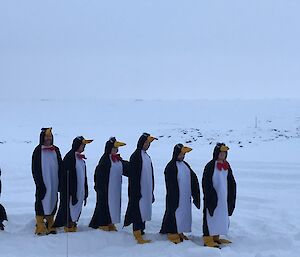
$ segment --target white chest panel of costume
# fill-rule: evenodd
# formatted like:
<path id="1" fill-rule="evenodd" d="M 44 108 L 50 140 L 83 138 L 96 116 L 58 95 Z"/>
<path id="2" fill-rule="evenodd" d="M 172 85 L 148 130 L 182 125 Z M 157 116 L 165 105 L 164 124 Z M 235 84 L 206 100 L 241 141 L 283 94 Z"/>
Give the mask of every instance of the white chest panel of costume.
<path id="1" fill-rule="evenodd" d="M 216 167 L 216 164 L 215 167 L 214 172 L 212 180 L 213 182 L 213 186 L 216 191 L 218 200 L 217 202 L 217 206 L 212 217 L 209 213 L 207 209 L 207 222 L 209 233 L 211 236 L 216 235 L 225 235 L 228 233 L 229 225 L 228 207 L 227 196 L 228 192 L 227 191 L 227 181 L 228 171 L 226 170 L 219 171 Z"/>
<path id="2" fill-rule="evenodd" d="M 46 215 L 51 215 L 53 211 L 56 206 L 59 180 L 58 173 L 59 168 L 57 159 L 57 155 L 55 151 L 45 150 L 42 149 L 41 156 L 41 161 L 42 175 L 43 179 L 46 189 L 46 193 L 44 198 L 42 201 L 43 208 L 45 216 Z"/>
<path id="3" fill-rule="evenodd" d="M 153 187 L 152 166 L 150 157 L 146 152 L 142 150 L 141 152 L 142 158 L 142 167 L 140 184 L 141 188 L 141 194 L 142 196 L 139 202 L 140 211 L 141 215 L 142 221 L 149 221 L 151 220 L 152 212 L 152 201 L 153 195 L 152 191 Z"/>
<path id="4" fill-rule="evenodd" d="M 178 171 L 177 179 L 178 183 L 179 191 L 179 205 L 175 213 L 177 228 L 178 233 L 189 232 L 191 232 L 192 219 L 191 204 L 191 174 L 190 170 L 187 165 L 183 162 L 177 161 L 176 164 Z"/>
<path id="5" fill-rule="evenodd" d="M 111 166 L 109 178 L 108 193 L 108 202 L 110 215 L 112 224 L 115 224 L 120 223 L 121 209 L 121 196 L 122 180 L 123 166 L 121 161 L 117 161 L 115 162 L 111 161 Z"/>
<path id="6" fill-rule="evenodd" d="M 80 214 L 82 210 L 82 206 L 84 201 L 85 191 L 85 170 L 86 166 L 85 165 L 85 161 L 76 157 L 76 165 L 77 185 L 77 197 L 78 201 L 76 205 L 72 205 L 72 195 L 70 198 L 70 215 L 73 222 L 77 222 L 79 218 Z"/>

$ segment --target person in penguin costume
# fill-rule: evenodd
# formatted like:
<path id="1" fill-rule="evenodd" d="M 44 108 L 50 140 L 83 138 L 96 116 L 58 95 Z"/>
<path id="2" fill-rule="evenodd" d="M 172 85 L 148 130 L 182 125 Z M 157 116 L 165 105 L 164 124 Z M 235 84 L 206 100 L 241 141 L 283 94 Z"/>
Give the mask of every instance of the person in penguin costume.
<path id="1" fill-rule="evenodd" d="M 4 230 L 4 226 L 3 222 L 6 220 L 7 222 L 7 215 L 5 209 L 1 203 L 0 206 L 0 230 L 2 231 Z M 1 195 L 2 186 L 1 181 L 1 167 L 0 169 L 0 197 Z"/>
<path id="2" fill-rule="evenodd" d="M 77 232 L 77 223 L 80 217 L 82 209 L 82 205 L 86 205 L 88 194 L 88 189 L 86 167 L 85 161 L 86 157 L 83 153 L 86 145 L 92 142 L 94 140 L 88 140 L 81 136 L 79 136 L 74 139 L 72 144 L 72 148 L 66 155 L 63 160 L 63 170 L 62 189 L 60 195 L 60 203 L 58 212 L 55 220 L 54 227 L 64 227 L 64 232 Z"/>
<path id="3" fill-rule="evenodd" d="M 129 184 L 128 187 L 128 203 L 127 210 L 125 215 L 124 226 L 128 226 L 133 223 L 133 233 L 135 238 L 139 244 L 149 243 L 150 241 L 143 238 L 145 227 L 145 222 L 151 220 L 152 212 L 152 204 L 154 201 L 154 175 L 152 163 L 150 156 L 147 153 L 148 148 L 149 150 L 150 145 L 156 138 L 147 133 L 143 133 L 140 137 L 138 141 L 137 148 L 131 156 L 130 159 L 130 167 L 128 177 Z"/>
<path id="4" fill-rule="evenodd" d="M 223 143 L 217 143 L 214 149 L 213 158 L 205 167 L 202 180 L 202 185 L 204 197 L 203 222 L 203 236 L 204 246 L 219 248 L 221 244 L 227 244 L 231 243 L 229 240 L 221 239 L 219 235 L 227 235 L 229 228 L 229 216 L 232 215 L 235 208 L 236 196 L 236 184 L 231 167 L 227 161 L 227 156 L 229 148 Z"/>
<path id="5" fill-rule="evenodd" d="M 52 128 L 42 128 L 40 135 L 39 145 L 34 150 L 32 157 L 32 173 L 36 188 L 35 197 L 36 228 L 34 232 L 38 235 L 55 234 L 56 230 L 53 226 L 55 213 L 57 209 L 58 195 L 62 170 L 62 157 L 59 148 L 53 144 L 53 139 Z"/>
<path id="6" fill-rule="evenodd" d="M 192 217 L 192 208 L 191 199 L 193 196 L 193 202 L 197 209 L 200 209 L 200 192 L 198 178 L 187 162 L 184 161 L 185 155 L 193 149 L 182 144 L 177 144 L 174 148 L 172 160 L 167 165 L 164 171 L 166 187 L 166 210 L 164 215 L 160 233 L 164 234 L 168 234 L 168 239 L 172 242 L 176 244 L 189 239 L 182 233 L 191 233 Z"/>
<path id="7" fill-rule="evenodd" d="M 105 147 L 105 151 L 100 160 L 95 170 L 94 181 L 95 185 L 94 186 L 97 196 L 97 200 L 95 210 L 89 226 L 95 229 L 100 229 L 106 231 L 117 231 L 115 224 L 120 223 L 121 209 L 121 199 L 122 179 L 122 175 L 128 176 L 128 170 L 129 162 L 123 160 L 118 152 L 119 147 L 127 145 L 123 142 L 117 141 L 115 137 L 111 137 L 106 143 Z"/>

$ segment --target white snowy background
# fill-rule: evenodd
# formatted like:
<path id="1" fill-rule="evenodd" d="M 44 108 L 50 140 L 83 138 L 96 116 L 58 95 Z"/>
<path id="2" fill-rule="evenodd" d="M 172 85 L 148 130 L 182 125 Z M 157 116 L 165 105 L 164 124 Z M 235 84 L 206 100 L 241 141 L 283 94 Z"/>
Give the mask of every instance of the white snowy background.
<path id="1" fill-rule="evenodd" d="M 300 167 L 299 154 L 300 132 L 300 113 L 299 14 L 300 2 L 295 0 L 195 1 L 105 1 L 86 0 L 60 1 L 56 0 L 33 1 L 2 0 L 0 4 L 0 161 L 3 187 L 0 201 L 6 208 L 9 218 L 5 231 L 0 233 L 0 256 L 165 256 L 300 257 Z M 191 240 L 178 245 L 171 244 L 164 236 L 158 234 L 165 206 L 164 168 L 171 157 L 174 144 L 181 142 L 195 149 L 185 157 L 201 180 L 204 165 L 211 159 L 214 145 L 217 141 L 226 142 L 230 148 L 229 159 L 237 181 L 238 190 L 236 210 L 231 219 L 229 238 L 233 244 L 220 250 L 202 247 L 202 210 L 193 209 L 193 222 Z M 149 245 L 137 245 L 129 228 L 124 228 L 119 224 L 117 234 L 88 229 L 88 225 L 95 205 L 95 194 L 93 190 L 93 173 L 108 138 L 114 136 L 128 144 L 120 150 L 126 160 L 134 150 L 139 135 L 148 132 L 158 137 L 149 150 L 155 170 L 155 191 L 156 201 L 153 206 L 153 220 L 147 224 L 147 238 L 154 240 Z M 96 140 L 86 150 L 90 195 L 79 222 L 79 232 L 68 235 L 61 231 L 56 235 L 38 237 L 34 235 L 34 185 L 31 173 L 31 154 L 38 142 L 40 127 L 53 126 L 56 144 L 64 155 L 70 148 L 74 137 L 80 135 Z M 127 206 L 127 178 L 123 179 L 122 220 Z"/>

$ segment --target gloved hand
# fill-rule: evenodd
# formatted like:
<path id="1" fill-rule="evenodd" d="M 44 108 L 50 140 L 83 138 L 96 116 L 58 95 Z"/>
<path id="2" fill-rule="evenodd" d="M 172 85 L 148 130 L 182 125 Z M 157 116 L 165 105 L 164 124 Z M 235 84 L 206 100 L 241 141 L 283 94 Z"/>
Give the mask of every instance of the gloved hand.
<path id="1" fill-rule="evenodd" d="M 78 201 L 77 197 L 75 197 L 73 198 L 72 196 L 72 205 L 76 205 L 78 202 Z"/>
<path id="2" fill-rule="evenodd" d="M 208 210 L 211 217 L 214 215 L 214 210 L 211 210 L 209 207 Z"/>
<path id="3" fill-rule="evenodd" d="M 46 192 L 46 188 L 44 187 L 37 187 L 36 193 L 38 198 L 41 200 L 43 200 L 45 196 Z"/>

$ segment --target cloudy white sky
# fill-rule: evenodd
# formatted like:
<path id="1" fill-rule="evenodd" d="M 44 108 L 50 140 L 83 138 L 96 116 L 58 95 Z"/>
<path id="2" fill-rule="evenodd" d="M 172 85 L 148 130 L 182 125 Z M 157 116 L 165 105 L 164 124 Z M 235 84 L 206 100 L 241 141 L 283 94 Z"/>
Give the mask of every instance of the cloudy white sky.
<path id="1" fill-rule="evenodd" d="M 283 98 L 300 96 L 300 35 L 299 31 L 300 19 L 300 0 L 190 0 L 186 1 L 172 0 L 111 0 L 107 1 L 93 0 L 0 0 L 0 98 L 107 98 L 166 98 L 170 99 L 187 98 Z"/>

